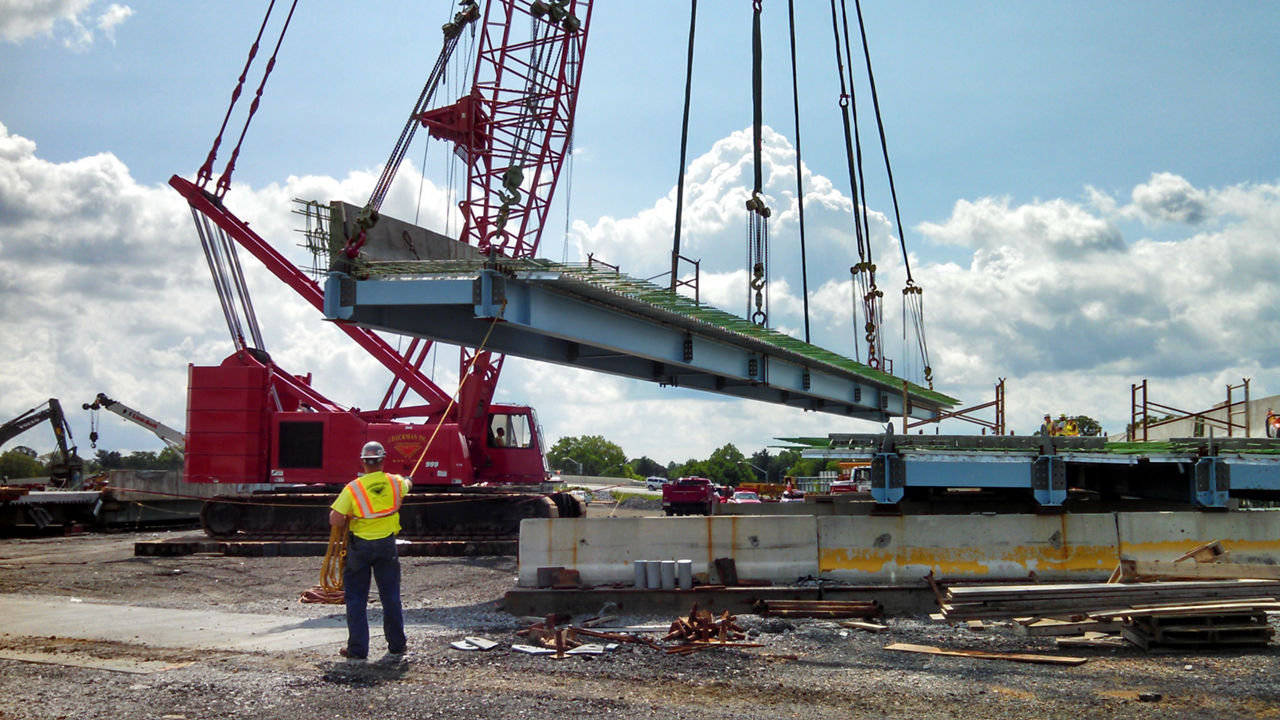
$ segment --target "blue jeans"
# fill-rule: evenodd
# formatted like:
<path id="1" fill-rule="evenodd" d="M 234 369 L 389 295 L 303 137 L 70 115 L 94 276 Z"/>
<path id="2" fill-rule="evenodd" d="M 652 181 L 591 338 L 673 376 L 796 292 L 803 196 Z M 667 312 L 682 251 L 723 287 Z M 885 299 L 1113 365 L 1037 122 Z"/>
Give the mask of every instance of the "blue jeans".
<path id="1" fill-rule="evenodd" d="M 349 539 L 343 577 L 346 614 L 349 635 L 347 650 L 350 655 L 362 657 L 369 655 L 369 634 L 367 608 L 371 575 L 378 588 L 383 611 L 383 629 L 389 652 L 397 653 L 405 651 L 406 643 L 400 589 L 400 567 L 394 535 L 376 540 L 365 540 L 353 535 Z"/>

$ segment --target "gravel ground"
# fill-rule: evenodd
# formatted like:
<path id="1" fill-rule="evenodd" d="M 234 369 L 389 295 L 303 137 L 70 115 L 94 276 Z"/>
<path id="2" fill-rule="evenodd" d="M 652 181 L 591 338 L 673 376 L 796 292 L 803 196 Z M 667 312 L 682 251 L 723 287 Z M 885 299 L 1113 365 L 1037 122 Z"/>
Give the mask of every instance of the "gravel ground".
<path id="1" fill-rule="evenodd" d="M 625 646 L 609 654 L 556 660 L 510 651 L 522 622 L 500 610 L 501 595 L 515 584 L 514 558 L 404 558 L 404 594 L 411 650 L 400 662 L 388 657 L 365 663 L 341 662 L 335 645 L 278 654 L 217 652 L 7 635 L 0 618 L 0 651 L 37 649 L 69 659 L 118 658 L 167 663 L 172 669 L 143 675 L 0 659 L 0 720 L 86 718 L 186 720 L 200 718 L 316 718 L 549 717 L 639 717 L 769 719 L 784 717 L 883 718 L 1280 718 L 1280 652 L 1273 646 L 1260 651 L 1148 654 L 1136 649 L 1069 651 L 1091 659 L 1080 667 L 1061 667 L 895 653 L 882 648 L 893 641 L 957 648 L 1062 654 L 1047 640 L 1016 636 L 1008 626 L 977 632 L 917 618 L 889 618 L 887 633 L 871 634 L 819 620 L 739 619 L 762 648 L 707 651 L 684 657 L 666 655 L 642 646 Z M 298 604 L 297 595 L 318 579 L 319 558 L 249 559 L 220 557 L 134 558 L 131 544 L 144 535 L 92 535 L 80 537 L 0 541 L 0 593 L 63 596 L 137 606 L 258 612 L 309 618 L 342 616 L 339 607 Z M 503 644 L 488 653 L 453 651 L 448 641 L 480 634 Z M 621 618 L 623 623 L 670 622 L 670 616 Z"/>

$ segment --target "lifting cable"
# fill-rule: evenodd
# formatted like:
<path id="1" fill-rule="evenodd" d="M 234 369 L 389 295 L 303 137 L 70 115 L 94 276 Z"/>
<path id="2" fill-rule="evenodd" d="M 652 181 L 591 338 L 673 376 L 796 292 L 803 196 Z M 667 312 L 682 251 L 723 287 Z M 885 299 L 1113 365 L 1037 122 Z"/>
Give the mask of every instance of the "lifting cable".
<path id="1" fill-rule="evenodd" d="M 204 163 L 197 173 L 197 185 L 202 189 L 206 187 L 211 178 L 214 161 L 232 112 L 240 96 L 249 70 L 260 46 L 260 42 L 273 8 L 275 0 L 271 0 L 255 40 L 251 46 L 246 62 L 231 96 L 231 100 L 217 135 Z"/>
<path id="2" fill-rule="evenodd" d="M 860 300 L 863 307 L 865 340 L 868 348 L 868 366 L 879 369 L 883 355 L 881 332 L 882 321 L 881 300 L 883 293 L 876 285 L 874 264 L 868 226 L 865 215 L 865 182 L 858 182 L 861 175 L 861 150 L 857 132 L 856 107 L 851 66 L 846 80 L 846 57 L 850 56 L 846 21 L 844 37 L 844 54 L 841 53 L 841 32 L 836 0 L 830 3 L 840 88 L 839 103 L 845 136 L 846 157 L 851 190 L 855 231 L 860 261 L 849 269 L 854 280 L 855 305 Z M 853 326 L 857 327 L 856 308 Z"/>
<path id="3" fill-rule="evenodd" d="M 752 48 L 753 139 L 754 182 L 752 195 L 745 204 L 748 212 L 747 244 L 749 283 L 748 300 L 748 312 L 751 320 L 755 325 L 768 326 L 768 219 L 771 213 L 762 196 L 763 172 L 762 157 L 762 81 L 761 0 L 753 0 Z M 754 311 L 751 304 L 754 294 Z"/>
<path id="4" fill-rule="evenodd" d="M 247 116 L 236 145 L 226 166 L 216 185 L 216 198 L 223 198 L 229 189 L 237 158 L 251 122 L 258 108 L 267 81 L 275 65 L 277 56 L 297 5 L 297 0 L 293 0 L 288 14 L 282 27 L 271 56 L 267 64 L 261 81 L 256 91 Z M 233 96 L 233 106 L 240 89 L 239 84 Z M 250 55 L 250 63 L 256 51 L 257 41 Z M 267 16 L 269 17 L 271 10 L 269 5 Z M 270 3 L 274 6 L 274 0 Z M 264 26 L 266 21 L 264 17 Z"/>
<path id="5" fill-rule="evenodd" d="M 801 260 L 803 309 L 804 314 L 805 342 L 811 342 L 808 293 L 803 182 L 803 167 L 801 151 L 801 137 L 798 92 L 795 21 L 794 14 L 794 0 L 788 0 L 788 12 L 790 39 L 790 52 L 793 89 L 793 101 L 795 132 L 798 210 L 799 214 L 799 240 Z"/>
<path id="6" fill-rule="evenodd" d="M 671 258 L 671 275 L 670 290 L 675 293 L 678 283 L 678 266 L 680 254 L 685 175 L 686 171 L 686 158 L 691 100 L 691 89 L 695 41 L 697 0 L 691 0 L 691 6 L 683 113 L 678 180 L 674 228 L 673 247 Z"/>
<path id="7" fill-rule="evenodd" d="M 574 159 L 574 140 L 572 130 L 567 139 L 567 160 L 565 164 L 565 224 L 562 254 L 562 264 L 568 264 L 568 248 L 571 223 L 571 205 Z"/>
<path id="8" fill-rule="evenodd" d="M 365 241 L 367 231 L 377 222 L 378 212 L 405 156 L 420 122 L 417 118 L 429 108 L 437 88 L 442 84 L 449 61 L 465 28 L 470 25 L 474 34 L 474 23 L 480 16 L 480 11 L 474 0 L 465 0 L 451 22 L 445 24 L 442 28 L 444 43 L 435 63 L 391 153 L 365 207 L 361 211 L 356 221 L 359 230 L 356 236 L 348 240 L 344 253 L 350 258 L 355 258 Z M 425 152 L 423 170 L 425 174 Z"/>
<path id="9" fill-rule="evenodd" d="M 871 61 L 864 21 L 859 0 L 854 0 L 862 42 L 868 78 L 879 135 L 882 152 L 893 205 L 906 277 L 903 293 L 904 299 L 904 333 L 909 308 L 923 365 L 924 378 L 931 390 L 933 388 L 932 371 L 929 360 L 923 319 L 922 288 L 915 284 L 911 273 L 909 257 L 905 242 L 905 229 L 901 220 L 895 185 L 888 153 L 886 136 Z"/>

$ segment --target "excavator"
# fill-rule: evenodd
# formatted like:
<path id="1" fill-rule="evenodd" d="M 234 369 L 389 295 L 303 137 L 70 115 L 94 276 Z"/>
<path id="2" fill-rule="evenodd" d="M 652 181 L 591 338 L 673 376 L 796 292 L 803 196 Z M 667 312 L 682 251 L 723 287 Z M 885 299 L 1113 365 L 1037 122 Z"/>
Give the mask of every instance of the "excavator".
<path id="1" fill-rule="evenodd" d="M 59 401 L 52 397 L 42 406 L 37 406 L 0 426 L 0 446 L 11 439 L 46 421 L 52 425 L 58 451 L 50 465 L 50 479 L 55 487 L 75 490 L 81 488 L 83 483 L 83 462 L 77 453 L 77 448 L 71 444 L 72 434 Z"/>
<path id="2" fill-rule="evenodd" d="M 585 504 L 568 492 L 546 492 L 548 478 L 542 432 L 532 408 L 492 402 L 503 359 L 482 348 L 461 349 L 459 389 L 448 394 L 421 370 L 433 344 L 415 337 L 401 349 L 369 329 L 339 322 L 335 325 L 392 373 L 393 379 L 377 409 L 344 408 L 312 386 L 311 376 L 287 372 L 266 351 L 236 250 L 243 248 L 321 312 L 325 295 L 318 284 L 235 216 L 224 201 L 239 150 L 238 144 L 220 178 L 211 186 L 213 164 L 227 123 L 227 118 L 194 182 L 176 175 L 169 182 L 188 202 L 236 350 L 217 366 L 189 366 L 184 481 L 219 484 L 230 491 L 206 501 L 200 518 L 205 531 L 213 537 L 328 537 L 327 508 L 338 490 L 358 473 L 358 449 L 373 439 L 387 448 L 386 471 L 409 477 L 415 485 L 401 509 L 402 538 L 514 537 L 523 518 L 584 516 Z M 580 64 L 591 4 L 585 0 L 493 1 L 482 14 L 477 3 L 466 0 L 444 29 L 444 48 L 371 199 L 346 226 L 330 230 L 344 234 L 344 262 L 359 263 L 368 238 L 391 221 L 380 216 L 380 205 L 414 129 L 425 126 L 433 136 L 453 141 L 474 160 L 462 240 L 435 236 L 448 252 L 481 253 L 491 257 L 533 253 L 565 150 L 577 89 L 577 69 L 551 68 L 539 60 L 531 77 L 529 59 L 560 57 Z M 454 48 L 468 27 L 482 29 L 473 90 L 453 105 L 430 109 L 431 100 Z M 518 158 L 506 155 L 496 113 L 520 116 L 522 151 Z M 260 44 L 255 41 L 232 97 L 229 119 Z M 533 40 L 517 41 L 505 31 L 531 24 Z M 244 125 L 246 131 L 263 93 L 260 85 Z M 262 79 L 263 86 L 276 59 L 273 53 Z"/>

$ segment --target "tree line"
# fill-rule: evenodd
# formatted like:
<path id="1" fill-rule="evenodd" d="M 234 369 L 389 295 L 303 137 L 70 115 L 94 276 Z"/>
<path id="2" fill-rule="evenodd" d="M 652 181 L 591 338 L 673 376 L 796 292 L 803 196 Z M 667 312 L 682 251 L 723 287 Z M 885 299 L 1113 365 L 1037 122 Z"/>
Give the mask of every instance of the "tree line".
<path id="1" fill-rule="evenodd" d="M 812 477 L 825 470 L 838 470 L 837 462 L 821 459 L 803 459 L 799 450 L 785 449 L 772 453 L 766 448 L 747 456 L 731 443 L 720 447 L 704 459 L 691 458 L 683 462 L 669 462 L 665 465 L 647 456 L 628 458 L 622 447 L 598 435 L 561 437 L 547 453 L 548 466 L 565 474 L 638 479 L 649 477 L 677 478 L 690 476 L 705 477 L 717 484 L 735 486 L 751 482 L 781 483 L 785 477 Z"/>
<path id="2" fill-rule="evenodd" d="M 167 447 L 158 452 L 148 451 L 135 451 L 125 455 L 117 451 L 99 449 L 95 451 L 95 457 L 84 461 L 84 473 L 89 474 L 115 469 L 150 470 L 182 470 L 184 457 L 174 449 Z M 0 454 L 0 479 L 13 480 L 46 477 L 50 474 L 49 456 L 35 457 L 23 450 L 15 448 Z"/>

